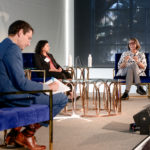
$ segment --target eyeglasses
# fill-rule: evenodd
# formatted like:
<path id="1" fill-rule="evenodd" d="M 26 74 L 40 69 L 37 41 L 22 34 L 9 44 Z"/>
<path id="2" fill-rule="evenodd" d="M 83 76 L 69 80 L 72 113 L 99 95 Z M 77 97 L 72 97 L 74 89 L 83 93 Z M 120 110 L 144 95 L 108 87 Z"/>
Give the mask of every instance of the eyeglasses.
<path id="1" fill-rule="evenodd" d="M 136 43 L 134 42 L 130 42 L 129 45 L 134 45 Z"/>

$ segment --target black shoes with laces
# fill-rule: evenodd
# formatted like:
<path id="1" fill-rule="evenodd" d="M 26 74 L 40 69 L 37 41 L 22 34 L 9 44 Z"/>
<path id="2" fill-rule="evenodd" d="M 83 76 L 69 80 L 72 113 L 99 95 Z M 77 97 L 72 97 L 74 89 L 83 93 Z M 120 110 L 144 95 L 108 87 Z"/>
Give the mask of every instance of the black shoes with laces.
<path id="1" fill-rule="evenodd" d="M 138 86 L 137 90 L 135 91 L 139 94 L 142 95 L 146 95 L 146 91 L 144 90 L 142 86 Z"/>
<path id="2" fill-rule="evenodd" d="M 145 90 L 144 90 L 142 86 L 138 85 L 137 88 L 136 92 L 141 95 L 146 95 L 147 94 Z M 128 92 L 127 89 L 121 97 L 121 100 L 128 100 L 129 98 Z"/>
<path id="3" fill-rule="evenodd" d="M 121 100 L 128 100 L 129 98 L 128 92 L 123 92 L 125 93 L 121 96 Z"/>

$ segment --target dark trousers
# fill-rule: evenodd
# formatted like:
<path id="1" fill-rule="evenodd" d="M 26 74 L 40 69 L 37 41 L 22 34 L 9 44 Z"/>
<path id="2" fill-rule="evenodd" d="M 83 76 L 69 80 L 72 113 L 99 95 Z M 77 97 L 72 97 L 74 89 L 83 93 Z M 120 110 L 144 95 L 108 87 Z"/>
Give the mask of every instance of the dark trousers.
<path id="1" fill-rule="evenodd" d="M 68 71 L 64 70 L 61 71 L 63 72 L 54 72 L 50 71 L 52 72 L 47 72 L 46 75 L 48 77 L 54 77 L 58 79 L 71 79 L 72 78 L 70 73 Z"/>

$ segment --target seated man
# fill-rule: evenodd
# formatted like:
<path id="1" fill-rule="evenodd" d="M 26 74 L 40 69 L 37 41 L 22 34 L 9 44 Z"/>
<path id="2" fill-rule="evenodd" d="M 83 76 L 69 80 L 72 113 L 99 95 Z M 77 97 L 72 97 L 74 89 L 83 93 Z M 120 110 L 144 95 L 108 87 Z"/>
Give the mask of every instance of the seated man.
<path id="1" fill-rule="evenodd" d="M 57 91 L 59 85 L 55 82 L 51 84 L 47 85 L 29 80 L 25 77 L 23 67 L 22 55 L 21 51 L 26 47 L 30 45 L 30 40 L 31 42 L 33 31 L 33 29 L 27 22 L 20 20 L 13 22 L 9 27 L 8 34 L 8 38 L 4 39 L 0 44 L 0 80 L 0 92 L 5 92 L 26 91 L 30 91 L 48 89 L 55 91 Z M 36 124 L 27 126 L 21 133 L 21 127 L 16 128 L 11 130 L 6 139 L 6 143 L 8 144 L 12 144 L 16 143 L 27 148 L 31 150 L 42 150 L 47 148 L 44 146 L 37 145 L 36 141 L 35 140 L 34 135 L 37 129 L 41 127 L 42 126 L 38 123 Z M 0 101 L 1 106 L 7 106 L 14 107 L 19 105 L 20 106 L 29 106 L 32 104 L 44 104 L 49 105 L 49 96 L 42 93 L 40 94 L 34 94 L 36 95 L 29 94 L 13 95 L 9 95 L 2 97 L 0 97 L 0 99 L 5 99 L 5 101 Z M 68 101 L 67 97 L 63 94 L 57 94 L 53 95 L 53 116 L 57 115 L 65 106 Z"/>

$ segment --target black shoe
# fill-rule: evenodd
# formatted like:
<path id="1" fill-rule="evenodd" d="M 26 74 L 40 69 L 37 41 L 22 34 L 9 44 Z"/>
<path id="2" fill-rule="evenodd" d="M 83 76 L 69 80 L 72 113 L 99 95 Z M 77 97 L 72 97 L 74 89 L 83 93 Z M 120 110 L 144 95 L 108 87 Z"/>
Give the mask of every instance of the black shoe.
<path id="1" fill-rule="evenodd" d="M 72 99 L 68 99 L 69 104 L 70 103 L 75 100 L 74 99 L 74 97 L 72 101 Z M 76 101 L 80 99 L 80 96 L 77 96 L 76 99 Z"/>
<path id="2" fill-rule="evenodd" d="M 146 91 L 144 90 L 142 86 L 139 86 L 136 91 L 138 94 L 142 95 L 146 95 Z"/>
<path id="3" fill-rule="evenodd" d="M 76 101 L 80 99 L 80 96 L 77 96 L 76 99 Z"/>
<path id="4" fill-rule="evenodd" d="M 121 100 L 128 100 L 129 98 L 129 96 L 127 92 L 123 92 L 125 93 L 121 96 Z"/>
<path id="5" fill-rule="evenodd" d="M 72 103 L 72 99 L 68 99 L 68 102 L 71 103 Z"/>

